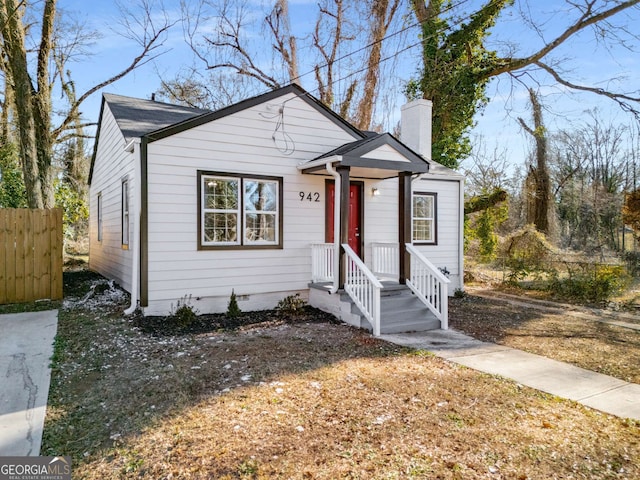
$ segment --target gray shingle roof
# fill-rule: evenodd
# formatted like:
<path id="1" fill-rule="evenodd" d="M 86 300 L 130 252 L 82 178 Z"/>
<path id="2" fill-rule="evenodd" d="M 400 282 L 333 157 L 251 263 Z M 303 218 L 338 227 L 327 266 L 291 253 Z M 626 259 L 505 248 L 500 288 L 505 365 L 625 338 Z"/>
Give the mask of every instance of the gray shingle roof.
<path id="1" fill-rule="evenodd" d="M 146 134 L 210 112 L 210 110 L 181 106 L 113 94 L 105 93 L 104 98 L 116 120 L 120 129 L 127 141 L 140 137 Z"/>

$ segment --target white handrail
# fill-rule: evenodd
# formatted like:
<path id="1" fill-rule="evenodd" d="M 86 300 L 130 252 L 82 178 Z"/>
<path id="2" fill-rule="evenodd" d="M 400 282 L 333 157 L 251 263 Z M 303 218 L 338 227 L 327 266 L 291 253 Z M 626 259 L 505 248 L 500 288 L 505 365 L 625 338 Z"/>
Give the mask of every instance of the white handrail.
<path id="1" fill-rule="evenodd" d="M 399 243 L 390 243 L 374 242 L 371 243 L 372 261 L 372 272 L 379 277 L 384 277 L 397 280 L 399 275 Z"/>
<path id="2" fill-rule="evenodd" d="M 312 260 L 312 282 L 332 282 L 334 279 L 334 243 L 316 243 L 311 244 Z"/>
<path id="3" fill-rule="evenodd" d="M 380 291 L 383 286 L 375 276 L 355 253 L 348 244 L 341 244 L 346 254 L 346 277 L 344 285 L 344 289 L 356 305 L 372 325 L 374 336 L 380 336 Z"/>
<path id="4" fill-rule="evenodd" d="M 406 284 L 414 293 L 432 312 L 441 321 L 441 328 L 444 330 L 448 329 L 448 284 L 451 282 L 425 257 L 411 244 L 406 244 L 406 249 L 410 256 L 411 261 L 410 268 L 410 278 L 406 279 Z"/>

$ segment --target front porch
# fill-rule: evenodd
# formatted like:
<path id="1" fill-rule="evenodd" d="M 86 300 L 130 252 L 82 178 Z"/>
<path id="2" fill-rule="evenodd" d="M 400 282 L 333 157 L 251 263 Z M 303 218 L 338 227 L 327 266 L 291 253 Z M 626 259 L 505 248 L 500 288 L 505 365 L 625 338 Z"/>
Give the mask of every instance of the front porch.
<path id="1" fill-rule="evenodd" d="M 349 324 L 372 331 L 375 336 L 386 333 L 448 329 L 448 278 L 441 272 L 411 244 L 405 244 L 403 250 L 409 261 L 407 276 L 402 284 L 400 276 L 401 249 L 399 243 L 371 243 L 370 261 L 364 263 L 346 243 L 338 247 L 333 243 L 312 244 L 312 280 L 310 284 L 309 303 L 313 306 L 334 315 Z M 345 271 L 344 282 L 341 286 L 336 271 Z M 342 251 L 344 264 L 341 269 L 336 259 Z"/>

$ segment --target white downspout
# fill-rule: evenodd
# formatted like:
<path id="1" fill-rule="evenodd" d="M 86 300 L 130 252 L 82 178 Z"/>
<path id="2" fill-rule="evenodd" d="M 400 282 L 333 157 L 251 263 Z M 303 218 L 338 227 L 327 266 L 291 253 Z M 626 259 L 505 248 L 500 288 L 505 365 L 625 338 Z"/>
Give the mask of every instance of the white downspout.
<path id="1" fill-rule="evenodd" d="M 465 178 L 459 180 L 458 184 L 459 186 L 459 221 L 458 230 L 459 234 L 458 257 L 459 283 L 460 291 L 464 292 L 464 221 L 464 188 Z"/>
<path id="2" fill-rule="evenodd" d="M 340 210 L 341 188 L 341 179 L 340 175 L 333 167 L 332 162 L 326 162 L 326 170 L 335 178 L 334 186 L 335 184 L 334 193 L 334 250 L 333 285 L 331 289 L 331 293 L 337 292 L 339 287 L 340 251 Z"/>
<path id="3" fill-rule="evenodd" d="M 124 311 L 124 315 L 130 315 L 135 312 L 138 306 L 139 288 L 140 249 L 140 229 L 141 207 L 141 176 L 140 139 L 134 139 L 126 146 L 126 150 L 133 153 L 134 172 L 133 219 L 133 241 L 131 283 L 131 303 L 129 308 Z"/>

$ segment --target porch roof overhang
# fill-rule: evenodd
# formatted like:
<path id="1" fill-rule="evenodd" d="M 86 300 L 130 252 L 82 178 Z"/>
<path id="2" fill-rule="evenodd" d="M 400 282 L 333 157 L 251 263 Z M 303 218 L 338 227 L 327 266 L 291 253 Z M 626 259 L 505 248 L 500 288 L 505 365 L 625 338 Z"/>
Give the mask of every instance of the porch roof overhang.
<path id="1" fill-rule="evenodd" d="M 425 159 L 387 133 L 380 135 L 376 135 L 343 145 L 314 159 L 299 164 L 297 168 L 304 174 L 330 175 L 326 168 L 327 162 L 337 166 L 350 166 L 350 178 L 382 179 L 395 177 L 401 172 L 412 173 L 425 173 L 429 171 L 429 164 Z"/>

